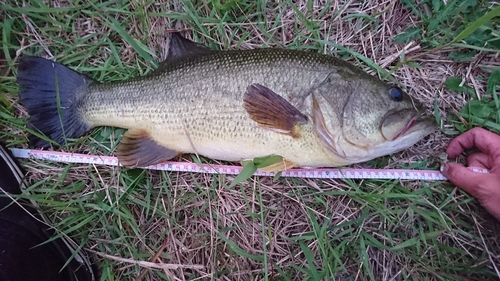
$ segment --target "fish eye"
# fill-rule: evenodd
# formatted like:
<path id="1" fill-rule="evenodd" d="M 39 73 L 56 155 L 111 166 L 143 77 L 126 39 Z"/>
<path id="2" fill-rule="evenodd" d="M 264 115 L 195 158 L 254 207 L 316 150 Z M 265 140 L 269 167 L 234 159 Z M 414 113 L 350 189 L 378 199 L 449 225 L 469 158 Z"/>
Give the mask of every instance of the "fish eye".
<path id="1" fill-rule="evenodd" d="M 402 101 L 404 96 L 403 95 L 403 91 L 398 87 L 394 87 L 390 89 L 389 92 L 390 97 L 395 101 Z"/>

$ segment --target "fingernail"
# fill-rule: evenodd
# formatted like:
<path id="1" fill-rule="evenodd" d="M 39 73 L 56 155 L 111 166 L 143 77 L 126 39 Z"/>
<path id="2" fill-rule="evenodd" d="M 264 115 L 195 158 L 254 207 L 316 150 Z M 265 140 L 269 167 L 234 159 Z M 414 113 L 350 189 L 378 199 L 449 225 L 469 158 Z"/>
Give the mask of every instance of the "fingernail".
<path id="1" fill-rule="evenodd" d="M 447 164 L 442 164 L 440 167 L 440 172 L 443 174 L 447 174 L 449 167 L 449 165 Z"/>

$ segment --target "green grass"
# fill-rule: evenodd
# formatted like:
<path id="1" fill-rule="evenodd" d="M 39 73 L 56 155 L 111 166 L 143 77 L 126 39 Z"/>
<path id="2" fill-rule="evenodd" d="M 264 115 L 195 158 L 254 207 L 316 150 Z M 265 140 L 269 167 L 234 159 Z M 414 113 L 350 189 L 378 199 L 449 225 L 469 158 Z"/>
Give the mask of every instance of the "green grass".
<path id="1" fill-rule="evenodd" d="M 65 164 L 23 159 L 30 184 L 24 195 L 35 201 L 61 232 L 69 235 L 86 248 L 99 265 L 102 280 L 135 280 L 141 275 L 146 280 L 497 280 L 500 254 L 499 226 L 474 199 L 443 182 L 278 179 L 253 177 L 230 187 L 235 177 L 230 176 L 151 171 L 88 165 Z M 474 126 L 483 126 L 500 133 L 499 73 L 493 57 L 498 49 L 499 8 L 492 8 L 488 1 L 448 1 L 447 5 L 440 1 L 398 1 L 380 2 L 362 1 L 326 1 L 320 6 L 314 1 L 175 1 L 158 4 L 154 1 L 108 1 L 86 0 L 72 6 L 60 5 L 47 6 L 43 1 L 32 1 L 23 7 L 20 0 L 1 4 L 0 125 L 0 139 L 12 147 L 27 146 L 26 113 L 18 103 L 15 66 L 21 53 L 49 56 L 98 81 L 118 81 L 149 73 L 165 55 L 166 35 L 172 29 L 184 30 L 195 40 L 216 49 L 279 47 L 324 52 L 344 58 L 385 79 L 399 82 L 416 98 L 425 102 L 431 115 L 442 125 L 442 132 L 419 144 L 419 149 L 370 161 L 370 167 L 435 167 L 431 156 L 442 153 L 448 138 Z M 113 153 L 125 130 L 117 128 L 101 128 L 63 148 L 68 151 L 106 155 Z M 379 66 L 380 61 L 414 40 L 422 47 L 416 51 L 399 56 L 385 67 Z"/>

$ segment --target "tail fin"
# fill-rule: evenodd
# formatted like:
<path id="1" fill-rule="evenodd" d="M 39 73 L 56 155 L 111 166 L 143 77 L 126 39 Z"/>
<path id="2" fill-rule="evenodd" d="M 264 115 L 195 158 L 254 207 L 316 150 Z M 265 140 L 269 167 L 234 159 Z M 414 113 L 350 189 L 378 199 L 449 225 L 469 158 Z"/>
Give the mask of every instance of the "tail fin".
<path id="1" fill-rule="evenodd" d="M 93 81 L 61 64 L 39 57 L 23 56 L 18 66 L 18 70 L 17 83 L 23 88 L 19 94 L 21 102 L 27 110 L 30 116 L 29 120 L 28 127 L 43 134 L 60 145 L 66 144 L 66 138 L 77 138 L 83 135 L 92 128 L 85 121 L 78 111 L 78 107 L 87 87 Z M 29 135 L 30 145 L 37 147 L 49 147 L 50 143 L 46 140 L 34 135 Z"/>

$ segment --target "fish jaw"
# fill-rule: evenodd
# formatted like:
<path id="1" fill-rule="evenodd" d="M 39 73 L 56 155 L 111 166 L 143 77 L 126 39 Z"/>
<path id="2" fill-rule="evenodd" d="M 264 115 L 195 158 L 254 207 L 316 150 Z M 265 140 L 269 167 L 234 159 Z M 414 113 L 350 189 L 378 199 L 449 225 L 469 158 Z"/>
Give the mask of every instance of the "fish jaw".
<path id="1" fill-rule="evenodd" d="M 432 133 L 435 129 L 431 127 L 427 127 L 426 129 L 422 130 L 408 132 L 397 139 L 393 141 L 386 141 L 370 147 L 361 147 L 354 145 L 343 138 L 339 138 L 339 145 L 348 157 L 342 158 L 332 156 L 332 163 L 337 163 L 337 166 L 349 165 L 369 161 L 381 157 L 394 154 L 409 148 L 428 135 Z M 332 164 L 331 167 L 335 167 Z"/>
<path id="2" fill-rule="evenodd" d="M 405 149 L 413 145 L 428 135 L 432 133 L 436 130 L 433 126 L 429 126 L 425 125 L 425 129 L 419 130 L 408 131 L 407 133 L 403 135 L 399 138 L 392 142 L 398 143 L 399 148 L 398 151 Z M 417 128 L 417 125 L 414 125 L 413 128 Z"/>
<path id="3" fill-rule="evenodd" d="M 394 137 L 393 140 L 395 140 L 404 135 L 417 123 L 417 117 L 413 117 L 415 118 L 412 118 L 399 134 Z"/>
<path id="4" fill-rule="evenodd" d="M 396 140 L 405 136 L 421 130 L 423 130 L 425 136 L 425 132 L 431 132 L 434 130 L 435 126 L 430 120 L 426 119 L 419 115 L 415 115 L 402 130 L 402 131 L 393 138 L 392 141 L 396 141 Z"/>
<path id="5" fill-rule="evenodd" d="M 410 147 L 414 145 L 419 141 L 436 130 L 435 126 L 428 120 L 424 120 L 420 121 L 419 118 L 412 118 L 408 124 L 400 133 L 397 137 L 392 140 L 389 140 L 378 145 L 370 149 L 371 153 L 370 154 L 374 156 L 369 160 L 379 157 L 399 152 Z"/>

